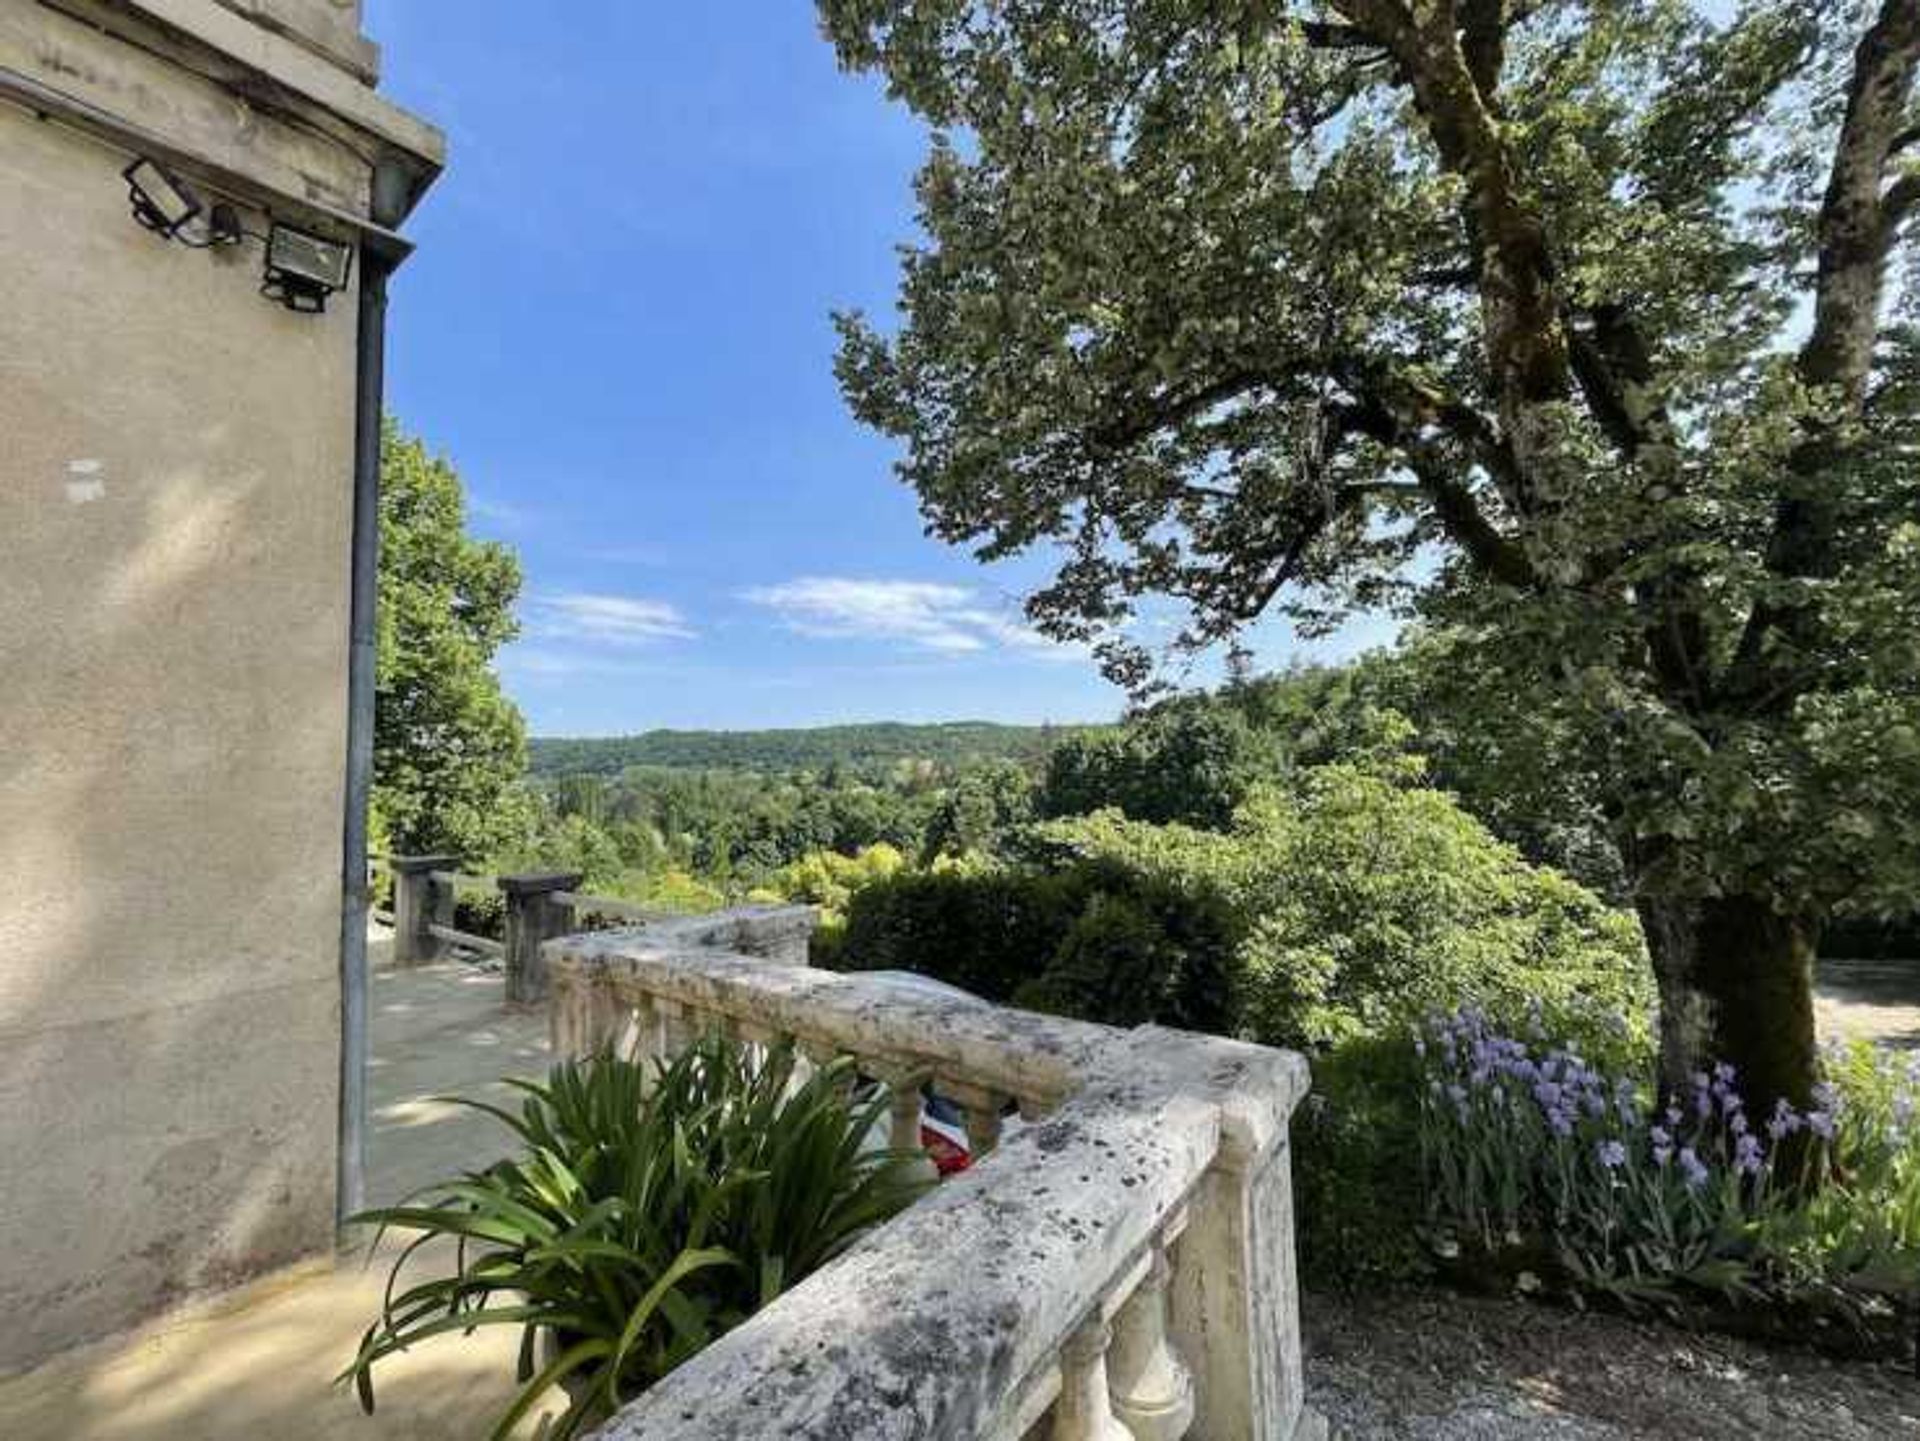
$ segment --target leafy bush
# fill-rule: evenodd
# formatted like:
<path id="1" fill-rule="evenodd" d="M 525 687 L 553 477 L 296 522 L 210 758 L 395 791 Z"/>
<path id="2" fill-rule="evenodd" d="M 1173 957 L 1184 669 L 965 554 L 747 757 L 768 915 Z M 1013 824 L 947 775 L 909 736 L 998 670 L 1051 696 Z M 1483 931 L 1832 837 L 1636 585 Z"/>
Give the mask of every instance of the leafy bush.
<path id="1" fill-rule="evenodd" d="M 1318 1287 L 1413 1279 L 1431 1272 L 1431 1257 L 1416 1226 L 1425 1202 L 1418 1165 L 1418 1109 L 1408 1099 L 1418 1094 L 1419 1071 L 1412 1047 L 1403 1035 L 1390 1038 L 1358 1037 L 1313 1057 L 1313 1089 L 1293 1118 L 1292 1140 L 1299 1262 L 1308 1284 Z"/>
<path id="2" fill-rule="evenodd" d="M 1255 786 L 1225 832 L 1139 822 L 1112 810 L 1032 825 L 1009 842 L 1019 865 L 971 876 L 898 875 L 853 897 L 843 965 L 923 970 L 991 998 L 1123 1025 L 1150 1019 L 1305 1049 L 1313 1055 L 1317 1094 L 1296 1122 L 1302 1262 L 1317 1281 L 1414 1274 L 1427 1263 L 1415 1224 L 1421 1212 L 1409 1032 L 1429 1010 L 1473 1003 L 1513 1017 L 1537 1007 L 1544 1020 L 1580 1035 L 1590 1055 L 1613 1054 L 1624 1066 L 1647 1058 L 1652 987 L 1635 921 L 1559 874 L 1531 866 L 1440 793 L 1421 786 L 1421 764 L 1385 739 L 1366 765 L 1330 764 L 1300 770 L 1290 793 Z M 1593 1020 L 1615 1012 L 1635 1018 L 1622 1032 Z"/>
<path id="3" fill-rule="evenodd" d="M 1920 1092 L 1920 1066 L 1863 1047 L 1833 1057 L 1833 1075 L 1804 1114 L 1781 1101 L 1767 1117 L 1747 1117 L 1731 1066 L 1696 1075 L 1687 1096 L 1644 1095 L 1635 1074 L 1599 1065 L 1536 1027 L 1526 1039 L 1503 1033 L 1475 1010 L 1433 1020 L 1415 1044 L 1426 1071 L 1417 1104 L 1428 1238 L 1444 1258 L 1634 1305 L 1675 1304 L 1698 1292 L 1729 1302 L 1763 1299 L 1862 1329 L 1893 1319 L 1891 1300 L 1920 1282 L 1920 1133 L 1910 1123 Z"/>
<path id="4" fill-rule="evenodd" d="M 1052 753 L 1034 805 L 1042 817 L 1076 816 L 1111 807 L 1140 822 L 1225 827 L 1255 775 L 1272 768 L 1273 756 L 1266 737 L 1255 731 L 1237 711 L 1202 697 L 1170 702 L 1118 730 L 1067 737 Z"/>
<path id="5" fill-rule="evenodd" d="M 1223 968 L 1233 946 L 1234 920 L 1216 896 L 1194 894 L 1119 864 L 1095 860 L 1046 871 L 1022 868 L 962 868 L 900 873 L 854 894 L 839 962 L 847 969 L 908 969 L 936 977 L 988 998 L 1121 1025 L 1151 1021 L 1203 1030 L 1225 1031 L 1231 1023 L 1231 993 Z"/>
<path id="6" fill-rule="evenodd" d="M 1093 887 L 1039 976 L 1016 987 L 1012 999 L 1019 1006 L 1126 1026 L 1155 1022 L 1195 1029 L 1220 1029 L 1229 1018 L 1229 987 L 1222 968 L 1231 934 L 1231 921 L 1221 906 L 1200 906 L 1127 876 L 1128 888 L 1112 888 L 1117 872 L 1088 866 L 1072 878 Z"/>
<path id="7" fill-rule="evenodd" d="M 373 1368 L 383 1358 L 433 1336 L 498 1324 L 521 1327 L 520 1390 L 492 1433 L 503 1439 L 550 1386 L 565 1382 L 574 1399 L 551 1435 L 563 1441 L 622 1404 L 845 1248 L 860 1232 L 904 1208 L 923 1186 L 909 1156 L 867 1150 L 866 1140 L 886 1098 L 857 1109 L 847 1098 L 848 1059 L 819 1069 L 795 1088 L 792 1049 L 776 1047 L 759 1063 L 737 1044 L 709 1037 L 656 1071 L 650 1092 L 645 1066 L 607 1056 L 555 1067 L 545 1085 L 514 1081 L 528 1095 L 518 1116 L 479 1102 L 462 1102 L 496 1116 L 524 1142 L 523 1155 L 422 1191 L 436 1200 L 364 1212 L 354 1220 L 420 1233 L 395 1259 L 382 1310 L 341 1379 L 353 1379 L 367 1411 L 374 1409 Z M 460 1240 L 453 1273 L 400 1288 L 400 1271 L 419 1247 L 438 1236 Z"/>
<path id="8" fill-rule="evenodd" d="M 1434 1009 L 1474 1002 L 1506 1015 L 1539 1001 L 1554 1018 L 1574 1018 L 1600 1006 L 1645 1019 L 1652 1005 L 1651 982 L 1636 921 L 1557 873 L 1528 864 L 1439 792 L 1418 787 L 1418 761 L 1404 758 L 1377 766 L 1327 765 L 1301 771 L 1293 791 L 1257 788 L 1226 834 L 1132 822 L 1112 812 L 1034 827 L 1025 841 L 1027 853 L 1053 863 L 1102 861 L 1190 897 L 1212 896 L 1230 907 L 1238 929 L 1232 965 L 1238 1030 L 1262 1042 L 1318 1050 L 1356 1037 L 1390 1035 Z"/>

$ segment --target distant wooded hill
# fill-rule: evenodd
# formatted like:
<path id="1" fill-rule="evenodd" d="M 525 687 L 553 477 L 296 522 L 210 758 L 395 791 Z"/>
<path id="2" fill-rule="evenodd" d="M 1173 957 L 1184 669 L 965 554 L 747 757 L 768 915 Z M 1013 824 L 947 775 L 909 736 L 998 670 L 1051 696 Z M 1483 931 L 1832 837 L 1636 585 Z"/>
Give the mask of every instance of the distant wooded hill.
<path id="1" fill-rule="evenodd" d="M 932 724 L 882 723 L 747 731 L 655 730 L 628 736 L 593 738 L 534 737 L 530 744 L 530 769 L 535 776 L 588 775 L 615 776 L 630 767 L 751 770 L 777 772 L 884 766 L 903 760 L 923 760 L 949 765 L 992 759 L 1028 760 L 1043 756 L 1065 736 L 1101 728 L 1086 726 L 1020 726 L 971 721 Z"/>

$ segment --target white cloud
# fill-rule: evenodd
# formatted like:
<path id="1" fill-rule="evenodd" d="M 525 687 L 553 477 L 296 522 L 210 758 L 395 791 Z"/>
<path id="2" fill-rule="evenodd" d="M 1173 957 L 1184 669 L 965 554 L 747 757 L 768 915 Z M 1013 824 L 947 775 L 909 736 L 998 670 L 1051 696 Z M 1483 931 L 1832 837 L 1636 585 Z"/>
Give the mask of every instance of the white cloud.
<path id="1" fill-rule="evenodd" d="M 804 635 L 823 638 L 889 640 L 922 650 L 948 654 L 980 653 L 995 648 L 1016 649 L 1050 657 L 1076 658 L 1078 650 L 1048 640 L 1023 624 L 983 603 L 975 592 L 963 586 L 933 582 L 835 577 L 804 577 L 776 585 L 752 588 L 743 594 L 747 600 L 775 611 L 789 629 Z"/>
<path id="2" fill-rule="evenodd" d="M 692 638 L 696 634 L 681 613 L 669 602 L 637 597 L 587 593 L 539 594 L 529 599 L 529 634 L 579 642 L 624 645 L 646 644 L 664 640 Z"/>
<path id="3" fill-rule="evenodd" d="M 477 492 L 469 492 L 466 498 L 466 507 L 469 514 L 475 518 L 491 522 L 499 528 L 515 529 L 523 527 L 527 520 L 527 513 L 518 506 L 486 496 Z"/>

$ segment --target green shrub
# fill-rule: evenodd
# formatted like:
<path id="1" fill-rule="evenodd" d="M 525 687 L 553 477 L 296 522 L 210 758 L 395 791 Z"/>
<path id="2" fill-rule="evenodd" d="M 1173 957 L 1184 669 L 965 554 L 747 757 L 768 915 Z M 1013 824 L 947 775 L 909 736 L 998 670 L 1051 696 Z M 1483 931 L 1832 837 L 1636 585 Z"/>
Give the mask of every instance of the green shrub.
<path id="1" fill-rule="evenodd" d="M 1086 867 L 1072 878 L 1090 887 L 1085 902 L 1039 976 L 1017 987 L 1012 998 L 1016 1005 L 1128 1027 L 1151 1022 L 1199 1030 L 1222 1030 L 1231 1018 L 1231 994 L 1224 966 L 1231 945 L 1232 921 L 1219 902 L 1193 903 L 1110 868 Z"/>
<path id="2" fill-rule="evenodd" d="M 1231 988 L 1225 973 L 1237 927 L 1218 895 L 1192 892 L 1113 862 L 1093 859 L 1049 871 L 1001 868 L 902 873 L 855 893 L 838 959 L 846 969 L 907 969 L 930 975 L 992 1000 L 1118 1025 L 1152 1022 L 1222 1032 L 1232 1020 Z"/>
<path id="3" fill-rule="evenodd" d="M 847 970 L 901 969 L 930 975 L 997 1002 L 1008 1002 L 1018 986 L 1041 970 L 1072 924 L 1063 888 L 1052 878 L 999 869 L 971 874 L 956 872 L 904 872 L 860 890 L 850 900 L 840 962 Z"/>
<path id="4" fill-rule="evenodd" d="M 1146 823 L 1185 823 L 1205 827 L 1225 827 L 1254 777 L 1277 764 L 1270 738 L 1257 733 L 1237 711 L 1208 701 L 1188 698 L 1167 703 L 1116 730 L 1067 737 L 1049 756 L 1046 773 L 1036 793 L 1034 808 L 1042 817 L 1070 817 L 1110 808 Z"/>
<path id="5" fill-rule="evenodd" d="M 1231 965 L 1238 1031 L 1262 1042 L 1318 1050 L 1356 1037 L 1392 1035 L 1432 1011 L 1472 1003 L 1508 1015 L 1539 1003 L 1554 1020 L 1604 1010 L 1633 1015 L 1642 1026 L 1652 1004 L 1652 983 L 1636 921 L 1556 872 L 1530 865 L 1441 793 L 1415 785 L 1417 763 L 1398 761 L 1385 768 L 1329 765 L 1302 771 L 1295 790 L 1257 789 L 1226 834 L 1137 823 L 1110 812 L 1034 827 L 1022 843 L 1026 853 L 1050 864 L 1097 861 L 1123 868 L 1167 889 L 1223 899 L 1237 920 L 1236 950 Z"/>
<path id="6" fill-rule="evenodd" d="M 1407 1100 L 1417 1094 L 1418 1070 L 1409 1038 L 1356 1037 L 1313 1057 L 1313 1091 L 1294 1116 L 1292 1131 L 1297 1245 L 1302 1273 L 1309 1285 L 1325 1287 L 1414 1279 L 1432 1270 L 1416 1224 L 1423 1213 L 1423 1194 L 1418 1166 L 1418 1108 Z"/>
<path id="7" fill-rule="evenodd" d="M 795 1088 L 792 1048 L 777 1047 L 758 1063 L 738 1044 L 708 1037 L 656 1072 L 651 1090 L 645 1066 L 607 1056 L 555 1067 L 544 1085 L 514 1081 L 528 1095 L 518 1116 L 478 1102 L 462 1102 L 499 1118 L 525 1143 L 523 1155 L 420 1191 L 434 1200 L 365 1212 L 353 1220 L 419 1233 L 395 1261 L 382 1309 L 341 1378 L 354 1380 L 364 1409 L 374 1409 L 373 1369 L 382 1359 L 430 1337 L 500 1324 L 521 1328 L 520 1390 L 492 1434 L 504 1439 L 549 1386 L 566 1382 L 573 1401 L 551 1436 L 561 1441 L 603 1417 L 844 1249 L 862 1231 L 904 1208 L 923 1187 L 911 1156 L 867 1150 L 867 1137 L 886 1100 L 856 1108 L 847 1096 L 850 1059 L 820 1068 Z M 459 1238 L 453 1273 L 400 1287 L 401 1269 L 420 1246 L 437 1236 Z"/>

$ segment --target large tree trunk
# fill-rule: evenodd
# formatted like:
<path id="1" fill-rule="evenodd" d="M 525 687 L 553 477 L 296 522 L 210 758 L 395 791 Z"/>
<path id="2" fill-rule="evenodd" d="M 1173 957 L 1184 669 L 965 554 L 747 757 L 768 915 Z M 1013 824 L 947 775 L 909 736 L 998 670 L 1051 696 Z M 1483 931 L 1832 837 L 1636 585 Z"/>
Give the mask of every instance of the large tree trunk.
<path id="1" fill-rule="evenodd" d="M 1737 1068 L 1737 1086 L 1756 1120 L 1783 1097 L 1797 1108 L 1807 1107 L 1818 1074 L 1811 979 L 1820 926 L 1812 918 L 1781 915 L 1762 899 L 1736 896 L 1690 901 L 1647 898 L 1638 903 L 1660 994 L 1660 1064 L 1662 1091 L 1686 1095 L 1692 1075 L 1724 1060 Z"/>

